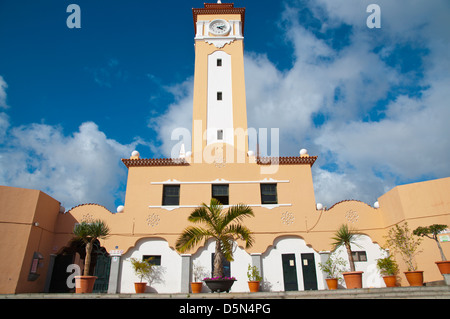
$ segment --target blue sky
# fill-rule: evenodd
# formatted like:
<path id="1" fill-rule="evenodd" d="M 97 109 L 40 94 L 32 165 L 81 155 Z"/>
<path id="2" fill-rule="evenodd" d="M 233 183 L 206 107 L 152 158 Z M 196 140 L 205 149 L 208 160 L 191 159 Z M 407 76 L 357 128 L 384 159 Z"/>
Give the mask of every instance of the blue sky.
<path id="1" fill-rule="evenodd" d="M 450 129 L 448 123 L 450 116 L 450 21 L 450 3 L 445 0 L 370 0 L 305 0 L 299 1 L 235 0 L 235 6 L 246 7 L 245 38 L 245 66 L 249 128 L 280 128 L 280 155 L 295 156 L 302 147 L 319 158 L 313 167 L 316 201 L 329 206 L 342 199 L 358 199 L 371 204 L 383 193 L 400 184 L 450 176 Z M 59 200 L 68 208 L 78 204 L 92 202 L 107 206 L 111 210 L 123 203 L 127 171 L 119 159 L 127 157 L 136 148 L 143 157 L 168 157 L 175 142 L 170 139 L 170 132 L 177 127 L 191 128 L 194 59 L 192 7 L 203 7 L 203 1 L 44 0 L 40 1 L 0 0 L 0 184 L 40 189 Z M 377 3 L 381 9 L 381 29 L 371 29 L 366 26 L 367 5 Z M 66 7 L 73 2 L 81 7 L 81 29 L 68 29 Z"/>

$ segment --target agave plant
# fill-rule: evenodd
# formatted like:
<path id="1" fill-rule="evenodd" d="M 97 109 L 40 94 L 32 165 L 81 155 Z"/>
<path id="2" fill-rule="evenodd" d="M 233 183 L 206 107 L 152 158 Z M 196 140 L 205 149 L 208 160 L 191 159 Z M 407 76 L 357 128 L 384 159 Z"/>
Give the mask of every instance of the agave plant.
<path id="1" fill-rule="evenodd" d="M 225 211 L 220 203 L 217 199 L 212 198 L 210 202 L 209 206 L 204 203 L 193 211 L 188 218 L 189 222 L 202 224 L 206 227 L 200 227 L 188 226 L 176 241 L 176 249 L 182 253 L 193 248 L 202 240 L 206 241 L 211 238 L 216 240 L 213 277 L 218 277 L 222 278 L 224 274 L 223 265 L 223 260 L 233 261 L 233 249 L 234 241 L 238 239 L 245 240 L 246 248 L 250 248 L 253 244 L 253 237 L 250 230 L 240 223 L 246 217 L 254 216 L 252 209 L 246 205 L 241 204 L 229 207 L 229 209 Z"/>

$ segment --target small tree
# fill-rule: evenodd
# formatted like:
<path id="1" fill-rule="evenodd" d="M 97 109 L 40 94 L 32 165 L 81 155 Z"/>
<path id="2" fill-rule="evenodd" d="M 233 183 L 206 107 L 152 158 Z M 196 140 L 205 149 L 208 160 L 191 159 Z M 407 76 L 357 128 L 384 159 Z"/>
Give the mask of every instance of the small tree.
<path id="1" fill-rule="evenodd" d="M 248 267 L 247 276 L 249 281 L 262 281 L 262 277 L 260 275 L 259 270 L 257 266 L 251 266 L 249 263 Z"/>
<path id="2" fill-rule="evenodd" d="M 392 250 L 400 254 L 402 258 L 406 264 L 409 271 L 415 271 L 417 266 L 416 264 L 415 257 L 418 253 L 420 253 L 419 249 L 422 239 L 420 238 L 416 238 L 410 231 L 406 221 L 403 226 L 396 225 L 390 229 L 386 237 L 387 241 L 387 245 L 392 248 Z"/>
<path id="3" fill-rule="evenodd" d="M 344 246 L 346 249 L 348 256 L 350 268 L 350 271 L 355 271 L 355 266 L 353 257 L 351 249 L 351 245 L 352 243 L 356 245 L 357 234 L 355 230 L 349 229 L 348 225 L 347 224 L 343 224 L 338 230 L 335 234 L 333 238 L 334 242 L 333 244 L 335 249 L 339 248 L 340 246 Z"/>
<path id="4" fill-rule="evenodd" d="M 88 277 L 91 261 L 91 254 L 93 246 L 94 241 L 98 239 L 104 239 L 108 237 L 110 231 L 107 225 L 101 220 L 96 220 L 91 222 L 83 221 L 79 224 L 75 225 L 73 233 L 75 236 L 74 240 L 78 240 L 82 241 L 85 245 L 86 253 L 83 275 Z"/>
<path id="5" fill-rule="evenodd" d="M 434 240 L 437 244 L 438 248 L 440 252 L 442 261 L 447 261 L 437 235 L 448 227 L 447 225 L 439 224 L 434 224 L 427 227 L 420 227 L 416 228 L 413 232 L 413 234 L 417 236 L 424 237 L 424 236 Z"/>
<path id="6" fill-rule="evenodd" d="M 142 261 L 136 258 L 131 258 L 130 260 L 134 271 L 136 275 L 140 278 L 140 283 L 144 277 L 150 284 L 151 280 L 151 276 L 153 271 L 153 265 L 149 261 L 153 258 L 148 258 Z"/>
<path id="7" fill-rule="evenodd" d="M 387 257 L 378 259 L 377 262 L 377 266 L 383 276 L 393 276 L 397 274 L 398 272 L 398 266 L 396 262 L 391 255 Z"/>
<path id="8" fill-rule="evenodd" d="M 328 279 L 342 279 L 341 275 L 345 268 L 346 264 L 346 262 L 344 258 L 335 256 L 334 254 L 331 254 L 326 262 L 318 264 L 319 268 L 325 273 Z"/>
<path id="9" fill-rule="evenodd" d="M 193 272 L 194 282 L 199 282 L 207 275 L 205 267 L 198 264 L 194 264 L 193 267 Z"/>

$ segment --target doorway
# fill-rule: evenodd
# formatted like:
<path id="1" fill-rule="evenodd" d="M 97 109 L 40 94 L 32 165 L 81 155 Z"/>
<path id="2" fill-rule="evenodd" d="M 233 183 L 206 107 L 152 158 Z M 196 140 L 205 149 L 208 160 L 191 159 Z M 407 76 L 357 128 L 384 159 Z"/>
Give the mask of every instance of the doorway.
<path id="1" fill-rule="evenodd" d="M 295 254 L 282 254 L 283 280 L 284 278 L 284 290 L 287 291 L 298 291 L 297 270 L 295 260 Z"/>
<path id="2" fill-rule="evenodd" d="M 318 289 L 317 284 L 317 280 L 315 263 L 314 254 L 312 253 L 305 253 L 301 255 L 302 268 L 303 276 L 304 290 L 316 290 Z"/>

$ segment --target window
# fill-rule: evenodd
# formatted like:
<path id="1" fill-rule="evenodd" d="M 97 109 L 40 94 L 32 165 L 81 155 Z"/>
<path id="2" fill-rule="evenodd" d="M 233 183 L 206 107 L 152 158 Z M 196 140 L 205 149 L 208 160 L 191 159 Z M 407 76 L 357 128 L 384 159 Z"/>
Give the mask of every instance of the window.
<path id="1" fill-rule="evenodd" d="M 355 251 L 351 253 L 355 262 L 367 262 L 367 256 L 365 251 Z"/>
<path id="2" fill-rule="evenodd" d="M 165 206 L 177 206 L 179 205 L 180 185 L 164 185 L 163 188 L 163 198 L 162 205 Z"/>
<path id="3" fill-rule="evenodd" d="M 229 185 L 212 185 L 212 197 L 216 199 L 223 205 L 229 205 Z"/>
<path id="4" fill-rule="evenodd" d="M 217 130 L 217 140 L 223 140 L 223 130 Z"/>
<path id="5" fill-rule="evenodd" d="M 217 92 L 217 100 L 220 101 L 222 100 L 222 92 Z"/>
<path id="6" fill-rule="evenodd" d="M 217 67 L 221 67 L 222 65 L 222 59 L 217 59 Z"/>
<path id="7" fill-rule="evenodd" d="M 262 184 L 260 185 L 261 191 L 261 203 L 264 204 L 276 204 L 278 203 L 277 198 L 277 184 Z"/>
<path id="8" fill-rule="evenodd" d="M 144 255 L 142 259 L 143 261 L 149 259 L 148 262 L 152 265 L 156 266 L 160 266 L 161 264 L 161 255 Z"/>

